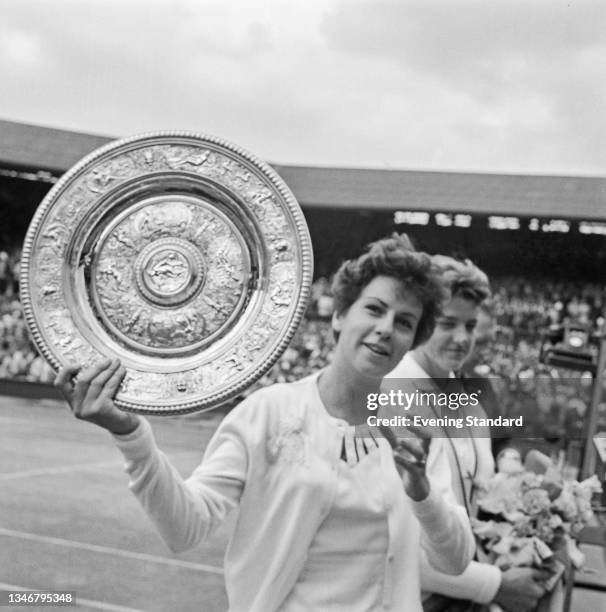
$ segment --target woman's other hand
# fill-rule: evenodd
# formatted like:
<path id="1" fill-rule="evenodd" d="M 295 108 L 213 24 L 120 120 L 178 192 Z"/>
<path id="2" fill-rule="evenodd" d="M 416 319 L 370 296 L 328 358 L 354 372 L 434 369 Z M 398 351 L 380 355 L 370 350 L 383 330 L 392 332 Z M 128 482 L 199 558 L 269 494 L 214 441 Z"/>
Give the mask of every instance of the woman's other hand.
<path id="1" fill-rule="evenodd" d="M 390 428 L 385 426 L 379 426 L 380 430 L 392 448 L 395 463 L 399 473 L 404 477 L 404 484 L 407 495 L 415 501 L 422 501 L 429 495 L 430 485 L 426 473 L 426 463 L 431 439 L 424 430 L 417 428 L 409 428 L 418 438 L 406 438 L 398 439 Z"/>
<path id="2" fill-rule="evenodd" d="M 527 567 L 512 567 L 502 573 L 500 586 L 495 597 L 494 601 L 504 608 L 509 611 L 524 612 L 535 609 L 539 600 L 545 593 L 545 588 L 542 582 L 548 578 L 549 574 L 538 569 Z"/>
<path id="3" fill-rule="evenodd" d="M 115 434 L 122 435 L 130 433 L 136 429 L 139 423 L 139 419 L 137 415 L 119 410 L 115 405 L 113 399 L 126 372 L 118 359 L 105 361 L 95 366 L 81 372 L 81 366 L 73 366 L 62 368 L 57 375 L 54 384 L 61 392 L 67 401 L 75 417 L 95 424 Z"/>

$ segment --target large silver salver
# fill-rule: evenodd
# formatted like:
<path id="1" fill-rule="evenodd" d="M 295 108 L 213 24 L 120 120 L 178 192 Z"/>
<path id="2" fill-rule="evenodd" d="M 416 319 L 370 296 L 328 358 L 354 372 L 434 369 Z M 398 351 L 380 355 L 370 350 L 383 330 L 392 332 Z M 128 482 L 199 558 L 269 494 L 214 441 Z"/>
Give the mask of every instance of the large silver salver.
<path id="1" fill-rule="evenodd" d="M 21 300 L 34 343 L 54 369 L 72 363 L 90 366 L 110 357 L 118 357 L 128 370 L 116 397 L 117 406 L 138 413 L 174 414 L 214 408 L 241 393 L 273 365 L 290 341 L 304 313 L 312 279 L 313 256 L 307 226 L 299 206 L 288 187 L 268 165 L 242 149 L 217 138 L 173 131 L 119 140 L 90 154 L 65 174 L 41 203 L 27 231 L 22 257 Z"/>

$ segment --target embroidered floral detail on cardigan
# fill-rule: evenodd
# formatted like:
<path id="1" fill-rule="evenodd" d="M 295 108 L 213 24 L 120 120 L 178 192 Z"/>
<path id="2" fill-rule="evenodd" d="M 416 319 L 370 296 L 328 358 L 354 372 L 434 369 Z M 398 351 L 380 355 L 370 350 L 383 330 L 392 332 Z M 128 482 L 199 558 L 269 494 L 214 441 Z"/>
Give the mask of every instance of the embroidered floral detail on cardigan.
<path id="1" fill-rule="evenodd" d="M 306 465 L 307 461 L 307 442 L 308 436 L 304 429 L 304 419 L 302 415 L 298 415 L 286 413 L 281 415 L 278 419 L 277 425 L 270 434 L 267 444 L 268 458 L 271 464 L 279 460 L 292 464 Z"/>

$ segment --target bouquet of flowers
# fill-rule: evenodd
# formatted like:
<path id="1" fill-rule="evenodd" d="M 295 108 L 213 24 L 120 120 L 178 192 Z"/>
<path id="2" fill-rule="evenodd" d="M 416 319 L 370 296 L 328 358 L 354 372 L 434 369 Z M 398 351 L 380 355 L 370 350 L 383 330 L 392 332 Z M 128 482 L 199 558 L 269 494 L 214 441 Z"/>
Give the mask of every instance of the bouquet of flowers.
<path id="1" fill-rule="evenodd" d="M 523 469 L 520 464 L 520 471 L 500 472 L 481 485 L 477 501 L 481 517 L 488 520 L 471 520 L 474 531 L 495 564 L 503 570 L 516 566 L 533 566 L 549 570 L 552 577 L 546 585 L 548 592 L 554 588 L 565 570 L 571 566 L 579 569 L 585 560 L 576 545 L 575 538 L 592 517 L 591 500 L 594 494 L 601 491 L 601 484 L 595 475 L 581 482 L 573 481 L 564 481 L 559 471 L 552 467 L 541 475 Z"/>

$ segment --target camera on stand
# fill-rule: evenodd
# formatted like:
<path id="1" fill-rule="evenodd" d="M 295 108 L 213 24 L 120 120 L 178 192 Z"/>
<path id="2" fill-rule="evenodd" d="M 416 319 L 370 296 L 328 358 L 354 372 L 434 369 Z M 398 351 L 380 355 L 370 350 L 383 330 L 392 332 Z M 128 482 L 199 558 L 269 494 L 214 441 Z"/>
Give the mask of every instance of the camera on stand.
<path id="1" fill-rule="evenodd" d="M 580 371 L 589 372 L 594 376 L 597 369 L 600 341 L 601 337 L 599 333 L 593 333 L 591 326 L 585 324 L 568 322 L 563 325 L 555 325 L 543 332 L 539 360 L 546 365 Z"/>

